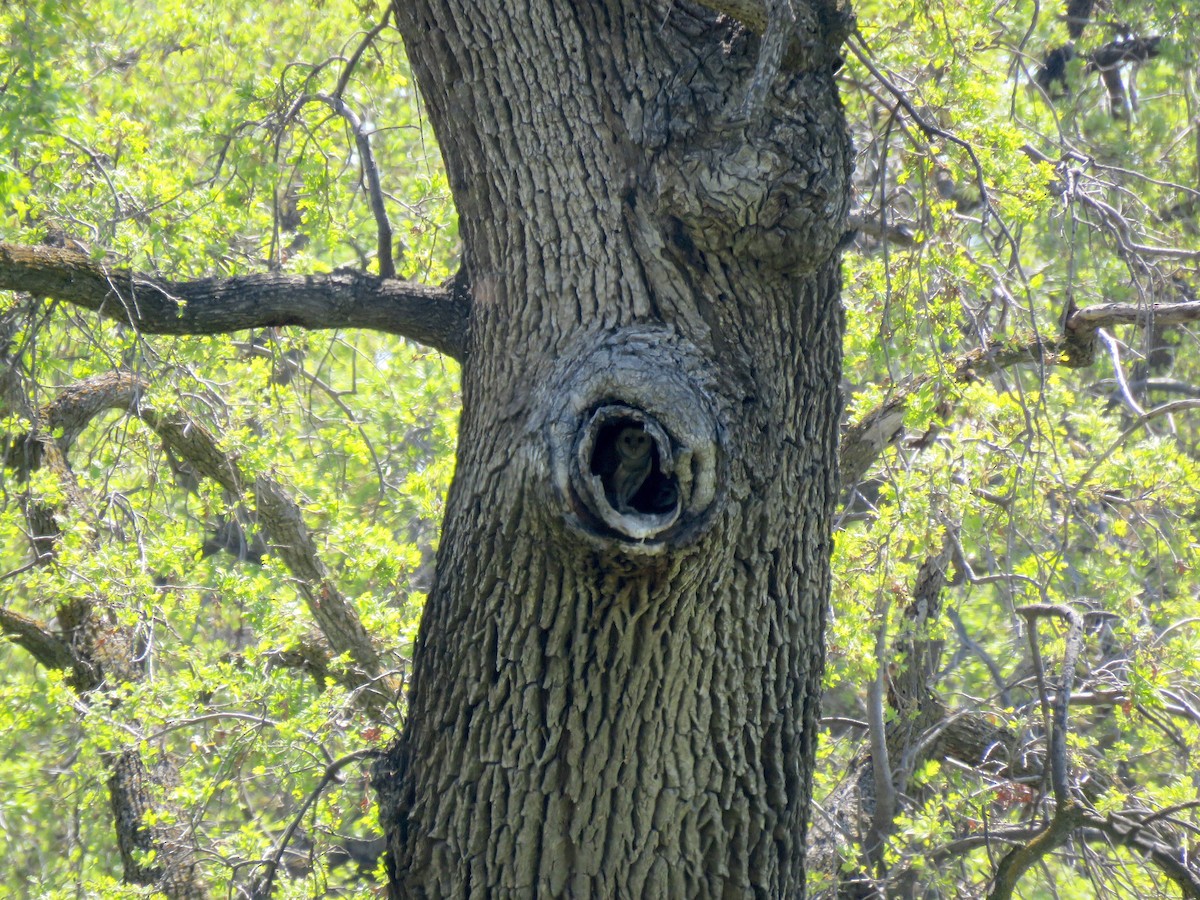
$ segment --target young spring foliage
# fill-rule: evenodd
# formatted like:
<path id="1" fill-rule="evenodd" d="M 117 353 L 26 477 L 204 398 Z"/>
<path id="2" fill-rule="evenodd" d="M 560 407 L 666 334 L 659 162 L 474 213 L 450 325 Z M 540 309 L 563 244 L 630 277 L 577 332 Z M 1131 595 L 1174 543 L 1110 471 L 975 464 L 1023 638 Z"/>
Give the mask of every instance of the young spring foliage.
<path id="1" fill-rule="evenodd" d="M 902 402 L 905 429 L 848 494 L 835 554 L 834 619 L 829 637 L 822 807 L 833 821 L 855 823 L 810 882 L 818 894 L 838 883 L 876 884 L 889 894 L 914 881 L 930 896 L 1003 896 L 996 861 L 1037 834 L 1063 805 L 1049 784 L 1047 716 L 1067 650 L 1065 608 L 1081 616 L 1085 644 L 1077 660 L 1066 742 L 1071 797 L 1116 828 L 1081 829 L 1016 883 L 1020 896 L 1178 896 L 1169 868 L 1119 848 L 1121 831 L 1150 818 L 1161 850 L 1196 875 L 1199 631 L 1196 627 L 1198 409 L 1172 402 L 1196 397 L 1200 366 L 1188 325 L 1097 318 L 1096 361 L 1083 369 L 1058 343 L 1071 312 L 1119 302 L 1140 310 L 1195 302 L 1197 283 L 1196 11 L 1185 4 L 1096 6 L 1074 43 L 1064 82 L 1040 87 L 1039 74 L 1051 53 L 1069 42 L 1064 8 L 920 1 L 898 5 L 860 3 L 843 88 L 860 153 L 858 175 L 863 227 L 846 263 L 848 419 L 861 422 L 887 402 Z M 863 755 L 871 731 L 885 732 L 894 803 L 872 840 L 870 790 L 851 787 L 880 757 Z M 1156 37 L 1155 55 L 1110 66 L 1125 91 L 1122 105 L 1094 63 L 1101 51 Z M 945 583 L 924 591 L 921 567 L 933 560 Z"/>
<path id="2" fill-rule="evenodd" d="M 863 3 L 840 84 L 858 149 L 856 236 L 844 264 L 846 436 L 826 671 L 825 721 L 809 859 L 811 893 L 947 896 L 1171 896 L 1197 856 L 1200 639 L 1195 576 L 1200 358 L 1182 305 L 1196 302 L 1200 168 L 1195 130 L 1200 13 L 1188 2 L 1096 7 L 1076 34 L 1060 8 L 976 2 Z M 213 897 L 273 881 L 281 896 L 374 896 L 380 857 L 366 753 L 389 742 L 404 717 L 400 690 L 438 539 L 457 425 L 456 364 L 399 337 L 278 327 L 214 337 L 156 338 L 39 296 L 0 294 L 0 389 L 6 448 L 0 538 L 0 608 L 11 643 L 0 648 L 0 723 L 14 738 L 0 757 L 0 882 L 28 896 L 130 896 L 127 872 L 156 865 L 152 849 L 123 861 L 111 814 L 109 777 L 126 752 L 153 773 L 141 825 L 186 834 Z M 379 270 L 390 256 L 397 277 L 437 285 L 454 271 L 457 229 L 444 174 L 395 33 L 364 3 L 94 2 L 82 7 L 31 0 L 0 8 L 0 240 L 83 252 L 106 264 L 174 278 Z M 313 583 L 264 536 L 263 506 L 273 484 L 293 499 L 325 569 L 380 650 L 389 703 L 373 702 L 351 652 L 334 653 L 314 625 Z M 1051 713 L 1067 660 L 1075 673 L 1063 750 L 1070 798 L 1093 819 L 1014 879 L 1000 862 L 1069 806 L 1050 781 Z M 240 473 L 236 491 L 183 454 L 170 417 L 187 417 L 186 435 L 211 435 L 222 466 Z M 109 388 L 114 370 L 138 379 L 137 399 L 74 421 L 53 413 Z M 854 430 L 888 408 L 900 416 L 872 453 L 856 449 Z M 382 254 L 368 171 L 374 161 L 393 235 Z M 34 427 L 63 444 L 70 470 L 28 451 Z M 1064 323 L 1092 328 L 1092 364 L 1065 340 Z M 60 665 L 66 634 L 93 669 Z M 1040 74 L 1070 41 L 1060 74 Z M 1178 318 L 1137 318 L 1155 303 Z M 93 631 L 69 625 L 84 608 Z"/>
<path id="3" fill-rule="evenodd" d="M 345 663 L 328 659 L 329 673 L 304 674 L 314 628 L 292 574 L 264 544 L 252 502 L 201 476 L 145 422 L 115 410 L 92 417 L 70 448 L 74 503 L 60 478 L 43 466 L 23 478 L 9 465 L 0 520 L 0 606 L 41 623 L 82 597 L 137 640 L 134 677 L 109 675 L 101 692 L 80 692 L 70 671 L 49 670 L 16 644 L 1 648 L 3 728 L 19 737 L 0 758 L 0 881 L 25 896 L 127 896 L 106 787 L 110 755 L 133 742 L 147 768 L 172 772 L 156 790 L 169 811 L 193 830 L 205 880 L 216 897 L 260 875 L 289 824 L 299 822 L 283 856 L 285 896 L 308 896 L 336 888 L 353 894 L 360 864 L 372 872 L 375 825 L 364 760 L 346 767 L 301 816 L 331 761 L 388 743 L 403 715 L 398 705 L 366 709 L 335 675 Z M 33 1 L 0 9 L 4 89 L 0 96 L 0 233 L 6 241 L 84 250 L 100 261 L 175 278 L 267 272 L 318 272 L 375 266 L 375 225 L 347 122 L 314 96 L 335 93 L 377 11 L 357 4 L 95 3 L 82 8 Z M 244 472 L 271 475 L 299 505 L 323 559 L 386 654 L 385 667 L 402 677 L 432 565 L 456 431 L 456 364 L 402 339 L 366 332 L 306 332 L 285 328 L 190 339 L 157 338 L 23 294 L 3 294 L 6 442 L 30 432 L 32 416 L 74 387 L 120 368 L 145 382 L 142 407 L 188 415 Z M 392 32 L 377 36 L 348 73 L 341 95 L 368 126 L 377 164 L 387 172 L 396 275 L 436 284 L 452 271 L 456 226 L 437 152 L 422 121 L 411 80 Z M 55 509 L 61 531 L 52 565 L 30 567 L 29 521 L 22 505 L 39 501 Z"/>

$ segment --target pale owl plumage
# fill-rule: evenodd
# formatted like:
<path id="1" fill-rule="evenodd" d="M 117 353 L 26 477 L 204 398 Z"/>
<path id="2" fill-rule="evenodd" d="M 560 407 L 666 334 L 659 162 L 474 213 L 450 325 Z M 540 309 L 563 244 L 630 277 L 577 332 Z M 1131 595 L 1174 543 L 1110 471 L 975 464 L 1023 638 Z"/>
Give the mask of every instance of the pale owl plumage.
<path id="1" fill-rule="evenodd" d="M 618 464 L 612 476 L 611 484 L 614 504 L 617 511 L 623 513 L 632 511 L 631 502 L 649 475 L 652 467 L 652 452 L 653 441 L 652 436 L 640 427 L 624 427 L 618 435 L 615 442 L 618 460 Z"/>

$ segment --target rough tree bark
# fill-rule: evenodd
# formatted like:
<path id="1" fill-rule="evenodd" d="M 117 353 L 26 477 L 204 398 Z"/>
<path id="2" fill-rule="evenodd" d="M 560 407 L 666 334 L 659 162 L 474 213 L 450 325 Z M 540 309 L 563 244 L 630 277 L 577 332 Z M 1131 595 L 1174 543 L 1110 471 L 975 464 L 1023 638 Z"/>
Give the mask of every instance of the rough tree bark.
<path id="1" fill-rule="evenodd" d="M 687 2 L 421 1 L 396 4 L 395 13 L 445 159 L 460 217 L 471 320 L 464 354 L 460 444 L 433 590 L 424 612 L 405 733 L 376 771 L 395 896 L 797 896 L 803 892 L 804 850 L 828 589 L 831 516 L 836 499 L 841 325 L 838 248 L 845 227 L 851 155 L 833 77 L 846 18 L 820 2 L 750 3 L 767 27 L 787 27 L 781 65 L 759 65 L 760 39 L 739 23 Z M 631 428 L 651 435 L 652 470 L 628 503 L 614 495 L 611 459 L 616 436 Z"/>

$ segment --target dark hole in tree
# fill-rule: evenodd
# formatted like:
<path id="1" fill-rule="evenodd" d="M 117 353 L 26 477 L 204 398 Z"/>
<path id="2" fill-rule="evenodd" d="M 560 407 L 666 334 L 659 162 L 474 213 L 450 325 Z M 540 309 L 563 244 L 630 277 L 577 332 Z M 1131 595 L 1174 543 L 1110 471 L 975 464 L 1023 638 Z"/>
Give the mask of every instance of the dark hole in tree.
<path id="1" fill-rule="evenodd" d="M 677 506 L 679 493 L 676 478 L 663 474 L 658 444 L 640 422 L 632 419 L 615 419 L 600 426 L 595 442 L 591 460 L 591 472 L 600 477 L 610 506 L 619 513 L 661 514 L 669 512 Z"/>

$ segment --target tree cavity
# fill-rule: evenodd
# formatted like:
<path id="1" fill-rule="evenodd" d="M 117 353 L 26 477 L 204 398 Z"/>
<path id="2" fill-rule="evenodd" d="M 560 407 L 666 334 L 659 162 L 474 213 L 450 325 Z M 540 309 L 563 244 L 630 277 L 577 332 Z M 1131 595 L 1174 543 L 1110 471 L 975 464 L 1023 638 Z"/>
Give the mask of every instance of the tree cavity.
<path id="1" fill-rule="evenodd" d="M 579 434 L 579 462 L 591 500 L 596 504 L 604 504 L 619 517 L 635 517 L 648 523 L 664 527 L 673 523 L 680 511 L 680 489 L 674 470 L 675 459 L 670 437 L 661 426 L 642 411 L 619 405 L 608 405 L 596 410 Z"/>
<path id="2" fill-rule="evenodd" d="M 565 356 L 545 400 L 558 410 L 545 409 L 553 502 L 561 504 L 569 530 L 591 543 L 637 556 L 652 555 L 689 542 L 707 529 L 721 484 L 718 415 L 712 401 L 713 393 L 702 374 L 708 369 L 696 349 L 666 329 L 641 326 L 620 329 L 597 342 L 594 336 L 578 355 Z"/>

